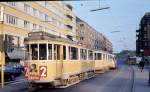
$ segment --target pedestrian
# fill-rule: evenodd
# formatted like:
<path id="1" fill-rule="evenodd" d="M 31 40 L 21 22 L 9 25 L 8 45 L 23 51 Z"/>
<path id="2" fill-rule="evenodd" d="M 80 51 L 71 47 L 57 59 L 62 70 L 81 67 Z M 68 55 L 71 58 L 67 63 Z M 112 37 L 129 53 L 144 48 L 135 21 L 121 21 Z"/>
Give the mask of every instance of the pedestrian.
<path id="1" fill-rule="evenodd" d="M 145 63 L 144 61 L 140 61 L 139 64 L 139 66 L 141 70 L 141 73 L 143 71 Z"/>

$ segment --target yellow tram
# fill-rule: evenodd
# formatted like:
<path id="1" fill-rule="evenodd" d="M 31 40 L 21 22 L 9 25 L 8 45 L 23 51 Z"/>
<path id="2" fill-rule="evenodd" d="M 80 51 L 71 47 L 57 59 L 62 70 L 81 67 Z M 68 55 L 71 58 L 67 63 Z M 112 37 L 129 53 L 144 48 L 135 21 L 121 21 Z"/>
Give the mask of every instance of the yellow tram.
<path id="1" fill-rule="evenodd" d="M 96 74 L 97 73 L 101 73 L 107 71 L 112 68 L 116 68 L 116 62 L 113 57 L 112 55 L 107 52 L 101 51 L 96 51 L 85 48 L 83 46 L 79 45 L 71 40 L 63 38 L 58 37 L 47 33 L 45 32 L 33 32 L 28 34 L 29 38 L 25 38 L 26 54 L 26 60 L 24 61 L 25 73 L 25 77 L 27 78 L 28 82 L 30 85 L 30 87 L 34 87 L 43 86 L 47 85 L 55 87 L 64 87 L 64 88 L 79 82 L 86 79 L 90 78 Z"/>

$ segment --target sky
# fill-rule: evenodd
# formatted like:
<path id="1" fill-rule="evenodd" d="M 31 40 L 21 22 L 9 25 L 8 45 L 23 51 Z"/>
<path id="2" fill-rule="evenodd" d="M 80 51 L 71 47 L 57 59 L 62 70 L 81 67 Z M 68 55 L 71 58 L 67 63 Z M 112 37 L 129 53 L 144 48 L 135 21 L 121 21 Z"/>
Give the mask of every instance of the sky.
<path id="1" fill-rule="evenodd" d="M 86 22 L 109 39 L 112 43 L 114 52 L 119 52 L 123 50 L 136 50 L 136 31 L 139 27 L 139 24 L 141 19 L 144 15 L 146 12 L 150 12 L 150 0 L 100 0 L 100 7 L 110 7 L 110 9 L 102 10 L 100 11 L 90 12 L 90 10 L 99 8 L 99 0 L 82 0 L 78 1 L 74 0 L 76 1 L 64 1 L 67 3 L 73 6 L 75 14 L 80 18 Z M 114 31 L 118 31 L 119 32 L 114 32 Z"/>

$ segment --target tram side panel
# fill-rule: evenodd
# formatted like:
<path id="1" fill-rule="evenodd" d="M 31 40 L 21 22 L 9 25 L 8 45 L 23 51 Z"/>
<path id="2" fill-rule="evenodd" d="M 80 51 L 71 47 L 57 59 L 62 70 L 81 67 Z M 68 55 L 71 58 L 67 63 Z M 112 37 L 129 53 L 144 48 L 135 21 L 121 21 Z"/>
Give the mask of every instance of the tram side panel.
<path id="1" fill-rule="evenodd" d="M 100 73 L 104 71 L 104 61 L 102 60 L 95 60 L 95 71 L 96 73 Z"/>
<path id="2" fill-rule="evenodd" d="M 82 61 L 72 61 L 64 62 L 64 65 L 63 70 L 64 78 L 66 78 L 72 75 L 80 74 L 86 72 L 94 70 L 94 62 L 92 61 L 84 61 L 80 60 Z"/>
<path id="3" fill-rule="evenodd" d="M 26 60 L 25 65 L 25 76 L 29 82 L 45 83 L 49 83 L 54 81 L 59 75 L 58 70 L 56 68 L 56 62 L 50 62 L 52 61 L 46 62 L 48 61 L 44 62 L 35 62 L 37 63 L 33 62 L 27 62 Z"/>

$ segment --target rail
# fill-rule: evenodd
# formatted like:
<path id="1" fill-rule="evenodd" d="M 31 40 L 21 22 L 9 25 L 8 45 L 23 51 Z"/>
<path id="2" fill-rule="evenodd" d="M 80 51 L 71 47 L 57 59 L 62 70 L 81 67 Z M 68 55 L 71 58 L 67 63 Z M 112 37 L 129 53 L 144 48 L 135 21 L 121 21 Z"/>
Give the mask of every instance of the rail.
<path id="1" fill-rule="evenodd" d="M 130 65 L 131 70 L 132 74 L 132 78 L 131 81 L 132 79 L 131 86 L 131 91 L 129 92 L 135 92 L 134 89 L 135 77 L 135 72 L 133 66 Z"/>

